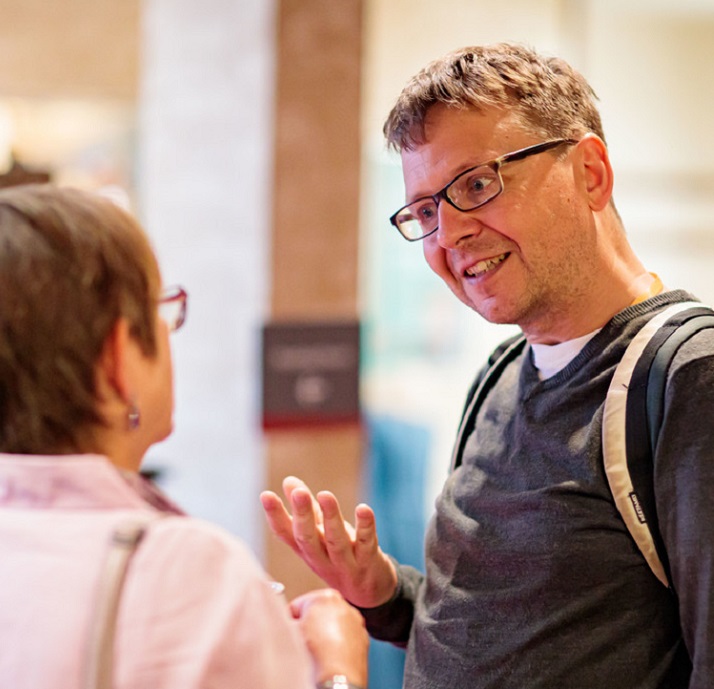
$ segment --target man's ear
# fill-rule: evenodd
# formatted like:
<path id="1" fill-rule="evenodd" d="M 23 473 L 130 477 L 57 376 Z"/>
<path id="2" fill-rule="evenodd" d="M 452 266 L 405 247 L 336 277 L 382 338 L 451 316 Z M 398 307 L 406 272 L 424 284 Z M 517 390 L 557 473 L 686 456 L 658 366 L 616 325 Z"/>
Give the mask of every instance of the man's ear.
<path id="1" fill-rule="evenodd" d="M 130 335 L 128 321 L 124 318 L 119 318 L 114 325 L 106 339 L 97 365 L 98 391 L 101 396 L 116 396 L 126 403 L 130 398 L 129 364 L 128 359 L 130 348 Z"/>
<path id="2" fill-rule="evenodd" d="M 607 206 L 611 199 L 614 181 L 614 177 L 607 148 L 604 142 L 595 134 L 589 133 L 582 138 L 578 145 L 579 153 L 581 157 L 585 186 L 591 209 L 595 211 L 603 210 Z"/>

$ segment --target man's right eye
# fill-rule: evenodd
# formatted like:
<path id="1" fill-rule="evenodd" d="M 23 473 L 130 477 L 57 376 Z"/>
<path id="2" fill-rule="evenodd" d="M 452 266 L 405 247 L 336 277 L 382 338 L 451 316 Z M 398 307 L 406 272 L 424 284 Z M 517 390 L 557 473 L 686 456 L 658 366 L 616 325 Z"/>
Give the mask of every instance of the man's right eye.
<path id="1" fill-rule="evenodd" d="M 485 171 L 481 170 L 469 176 L 463 180 L 463 185 L 467 194 L 474 196 L 478 196 L 489 192 L 489 187 L 495 182 L 495 175 L 490 171 Z"/>
<path id="2" fill-rule="evenodd" d="M 435 204 L 431 203 L 426 203 L 421 205 L 415 210 L 414 214 L 417 219 L 421 221 L 427 221 L 433 219 L 436 214 L 436 208 Z"/>

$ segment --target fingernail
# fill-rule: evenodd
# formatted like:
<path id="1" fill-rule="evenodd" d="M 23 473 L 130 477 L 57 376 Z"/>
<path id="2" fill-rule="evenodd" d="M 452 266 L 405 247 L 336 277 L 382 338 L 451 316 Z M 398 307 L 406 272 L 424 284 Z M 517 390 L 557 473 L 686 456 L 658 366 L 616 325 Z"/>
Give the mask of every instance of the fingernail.
<path id="1" fill-rule="evenodd" d="M 312 509 L 312 501 L 310 495 L 306 493 L 300 492 L 295 492 L 293 495 L 294 506 L 299 512 L 304 513 Z"/>

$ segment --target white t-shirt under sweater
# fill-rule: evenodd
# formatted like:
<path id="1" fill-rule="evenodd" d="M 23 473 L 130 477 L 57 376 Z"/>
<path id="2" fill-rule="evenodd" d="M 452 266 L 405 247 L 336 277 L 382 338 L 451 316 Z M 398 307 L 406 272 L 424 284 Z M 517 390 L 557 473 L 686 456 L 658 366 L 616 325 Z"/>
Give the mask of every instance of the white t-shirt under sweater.
<path id="1" fill-rule="evenodd" d="M 534 365 L 538 369 L 541 380 L 548 379 L 566 367 L 579 353 L 587 343 L 598 333 L 600 328 L 588 334 L 565 342 L 553 345 L 539 344 L 532 344 L 531 347 L 533 354 Z"/>

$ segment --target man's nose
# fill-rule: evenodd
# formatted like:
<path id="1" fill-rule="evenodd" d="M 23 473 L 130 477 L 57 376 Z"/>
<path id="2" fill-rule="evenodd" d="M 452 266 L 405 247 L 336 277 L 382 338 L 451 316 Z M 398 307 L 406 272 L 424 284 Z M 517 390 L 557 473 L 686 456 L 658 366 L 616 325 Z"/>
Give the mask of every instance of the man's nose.
<path id="1" fill-rule="evenodd" d="M 464 239 L 480 233 L 482 228 L 480 221 L 470 212 L 463 212 L 454 207 L 447 200 L 443 200 L 439 203 L 438 210 L 439 225 L 436 233 L 438 242 L 441 247 L 445 249 L 449 249 L 456 248 Z"/>

